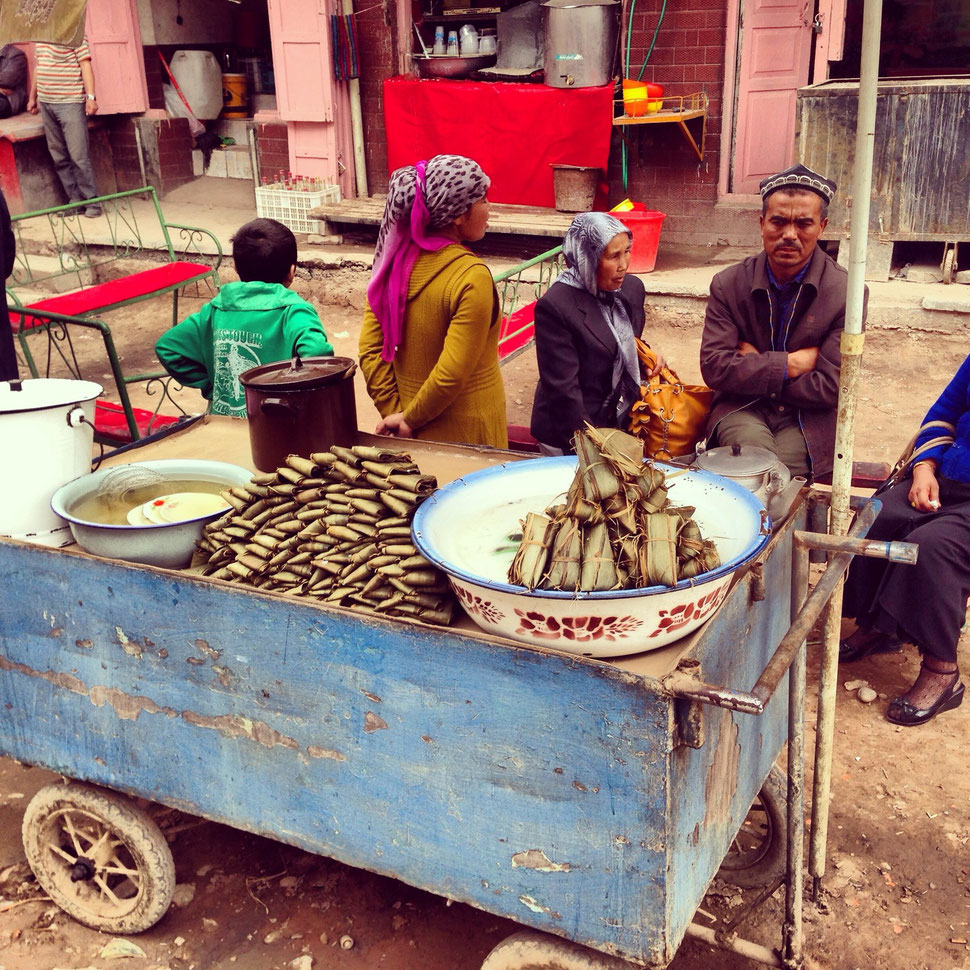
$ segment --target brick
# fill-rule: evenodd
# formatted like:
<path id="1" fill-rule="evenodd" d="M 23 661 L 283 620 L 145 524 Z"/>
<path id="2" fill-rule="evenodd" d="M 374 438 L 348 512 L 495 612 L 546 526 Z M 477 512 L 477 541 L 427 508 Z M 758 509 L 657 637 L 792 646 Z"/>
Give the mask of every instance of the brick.
<path id="1" fill-rule="evenodd" d="M 699 29 L 707 26 L 706 11 L 697 9 L 687 11 L 683 11 L 678 20 L 679 25 L 685 29 Z M 663 26 L 660 31 L 663 32 Z"/>
<path id="2" fill-rule="evenodd" d="M 718 64 L 700 64 L 694 66 L 695 74 L 695 80 L 702 83 L 708 83 L 719 82 L 723 80 L 723 73 L 722 66 Z"/>

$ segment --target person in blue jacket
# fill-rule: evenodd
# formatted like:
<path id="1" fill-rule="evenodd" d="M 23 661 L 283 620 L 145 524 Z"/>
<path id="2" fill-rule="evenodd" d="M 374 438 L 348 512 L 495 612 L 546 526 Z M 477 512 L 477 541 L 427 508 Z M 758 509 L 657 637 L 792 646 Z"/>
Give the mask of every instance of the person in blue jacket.
<path id="1" fill-rule="evenodd" d="M 840 644 L 840 662 L 852 662 L 874 653 L 896 651 L 904 641 L 916 644 L 922 656 L 920 672 L 910 690 L 890 702 L 886 717 L 894 723 L 909 726 L 926 723 L 938 714 L 961 706 L 964 694 L 957 658 L 957 646 L 966 617 L 970 583 L 970 360 L 969 356 L 926 415 L 913 447 L 918 456 L 902 479 L 878 496 L 884 504 L 869 533 L 869 539 L 907 541 L 920 545 L 916 565 L 898 564 L 879 559 L 855 558 L 845 588 L 843 615 L 855 618 L 859 629 Z M 920 452 L 921 445 L 946 435 L 945 441 Z M 943 422 L 953 428 L 924 427 L 930 422 Z"/>

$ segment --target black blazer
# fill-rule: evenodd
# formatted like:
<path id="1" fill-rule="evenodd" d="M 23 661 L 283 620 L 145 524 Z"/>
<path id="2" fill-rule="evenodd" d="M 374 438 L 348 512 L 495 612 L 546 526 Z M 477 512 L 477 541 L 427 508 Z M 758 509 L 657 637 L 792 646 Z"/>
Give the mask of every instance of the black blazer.
<path id="1" fill-rule="evenodd" d="M 531 432 L 540 442 L 571 452 L 570 437 L 588 421 L 596 427 L 616 427 L 615 390 L 612 382 L 614 365 L 619 349 L 596 299 L 584 290 L 557 281 L 538 301 L 535 312 L 535 333 L 539 380 L 535 395 L 531 421 Z M 626 307 L 635 337 L 641 335 L 645 320 L 644 305 L 645 287 L 637 277 L 628 274 L 617 294 Z"/>

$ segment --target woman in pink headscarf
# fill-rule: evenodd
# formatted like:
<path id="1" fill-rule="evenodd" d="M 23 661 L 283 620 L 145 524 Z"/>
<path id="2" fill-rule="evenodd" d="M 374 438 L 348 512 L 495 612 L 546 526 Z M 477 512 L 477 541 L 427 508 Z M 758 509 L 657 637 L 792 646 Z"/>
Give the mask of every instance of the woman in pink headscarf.
<path id="1" fill-rule="evenodd" d="M 436 155 L 429 161 L 398 169 L 391 175 L 386 206 L 379 234 L 360 342 L 360 362 L 369 393 L 382 417 L 375 430 L 379 434 L 508 447 L 505 398 L 497 354 L 499 303 L 490 270 L 462 244 L 482 239 L 487 228 L 489 180 L 474 161 L 457 155 Z"/>

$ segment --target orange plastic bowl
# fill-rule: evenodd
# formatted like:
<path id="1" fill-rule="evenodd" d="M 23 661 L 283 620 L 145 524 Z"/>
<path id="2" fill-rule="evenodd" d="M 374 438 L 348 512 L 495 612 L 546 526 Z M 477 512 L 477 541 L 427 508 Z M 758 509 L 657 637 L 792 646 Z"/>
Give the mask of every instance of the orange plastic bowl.
<path id="1" fill-rule="evenodd" d="M 622 84 L 624 111 L 628 117 L 640 117 L 649 112 L 648 91 L 648 86 L 645 82 L 641 82 L 623 78 Z"/>

